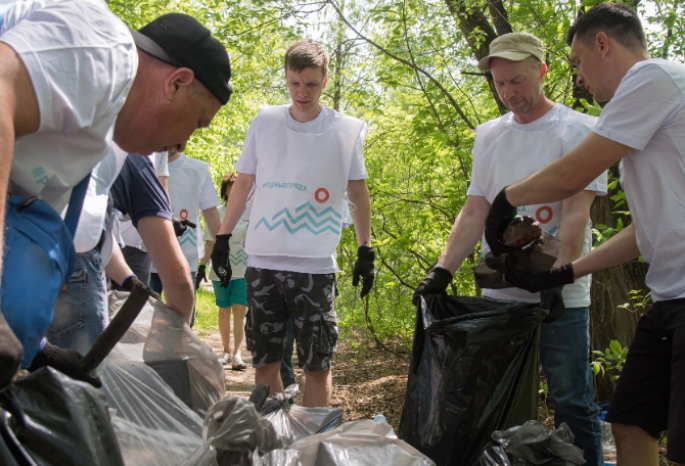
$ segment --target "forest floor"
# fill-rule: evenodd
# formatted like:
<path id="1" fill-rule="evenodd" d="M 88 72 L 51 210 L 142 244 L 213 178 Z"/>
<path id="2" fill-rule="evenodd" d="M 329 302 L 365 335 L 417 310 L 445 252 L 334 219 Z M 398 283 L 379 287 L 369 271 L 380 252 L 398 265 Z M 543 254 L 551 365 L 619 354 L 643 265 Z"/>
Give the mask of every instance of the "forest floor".
<path id="1" fill-rule="evenodd" d="M 353 334 L 342 331 L 333 361 L 333 379 L 332 406 L 340 408 L 343 414 L 343 422 L 364 419 L 373 419 L 376 414 L 383 414 L 394 429 L 398 431 L 407 385 L 410 355 L 401 349 L 390 347 L 396 353 L 376 348 L 376 344 L 362 334 Z M 227 391 L 234 395 L 249 396 L 254 386 L 255 370 L 251 367 L 252 359 L 243 342 L 242 357 L 248 367 L 245 371 L 232 371 L 230 365 L 225 366 L 225 371 Z M 206 326 L 196 330 L 201 340 L 208 344 L 219 356 L 223 351 L 218 328 Z M 546 401 L 543 396 L 538 407 L 538 420 L 550 428 L 554 427 L 554 411 L 551 401 Z M 666 450 L 663 445 L 660 449 L 660 466 L 676 466 L 665 459 Z M 303 372 L 296 366 L 295 371 L 296 382 L 302 389 L 304 380 Z M 294 402 L 301 404 L 301 394 Z M 298 361 L 295 354 L 292 362 Z"/>

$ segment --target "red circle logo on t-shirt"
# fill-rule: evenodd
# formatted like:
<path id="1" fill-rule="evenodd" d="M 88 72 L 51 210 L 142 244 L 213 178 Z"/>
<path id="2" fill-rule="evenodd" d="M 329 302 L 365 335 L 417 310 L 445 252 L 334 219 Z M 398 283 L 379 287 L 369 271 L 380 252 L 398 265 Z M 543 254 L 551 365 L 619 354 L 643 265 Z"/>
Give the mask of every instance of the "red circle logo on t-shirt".
<path id="1" fill-rule="evenodd" d="M 550 222 L 553 216 L 553 211 L 551 207 L 547 206 L 541 206 L 536 212 L 535 216 L 537 221 L 541 224 L 546 224 Z"/>
<path id="2" fill-rule="evenodd" d="M 325 203 L 330 197 L 329 191 L 324 188 L 320 188 L 315 191 L 315 200 L 320 203 Z"/>
<path id="3" fill-rule="evenodd" d="M 188 212 L 186 209 L 182 209 L 180 212 L 179 217 L 180 215 L 181 220 L 187 220 L 188 218 Z"/>

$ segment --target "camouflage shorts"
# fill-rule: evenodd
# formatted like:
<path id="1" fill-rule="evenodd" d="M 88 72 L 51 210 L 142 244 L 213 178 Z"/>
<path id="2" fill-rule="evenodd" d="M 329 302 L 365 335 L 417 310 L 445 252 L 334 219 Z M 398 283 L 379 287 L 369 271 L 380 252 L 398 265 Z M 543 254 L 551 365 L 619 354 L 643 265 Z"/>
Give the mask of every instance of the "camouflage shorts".
<path id="1" fill-rule="evenodd" d="M 330 369 L 332 355 L 335 349 L 338 337 L 337 316 L 334 308 L 335 290 L 335 274 L 314 274 L 268 270 L 248 267 L 245 276 L 247 282 L 249 311 L 246 317 L 245 330 L 247 347 L 252 352 L 254 368 L 259 368 L 274 362 L 280 362 L 283 356 L 286 331 L 285 327 L 288 319 L 293 318 L 299 366 L 305 371 L 316 372 Z"/>

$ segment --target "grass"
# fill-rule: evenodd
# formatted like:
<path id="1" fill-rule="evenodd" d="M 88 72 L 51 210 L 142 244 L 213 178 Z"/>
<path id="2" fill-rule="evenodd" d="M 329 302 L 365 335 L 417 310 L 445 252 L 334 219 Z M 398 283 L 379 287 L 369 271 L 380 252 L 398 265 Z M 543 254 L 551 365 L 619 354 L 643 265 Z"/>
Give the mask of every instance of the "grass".
<path id="1" fill-rule="evenodd" d="M 203 288 L 199 288 L 196 293 L 196 305 L 194 330 L 199 334 L 217 332 L 218 330 L 218 309 L 215 303 L 215 294 Z"/>

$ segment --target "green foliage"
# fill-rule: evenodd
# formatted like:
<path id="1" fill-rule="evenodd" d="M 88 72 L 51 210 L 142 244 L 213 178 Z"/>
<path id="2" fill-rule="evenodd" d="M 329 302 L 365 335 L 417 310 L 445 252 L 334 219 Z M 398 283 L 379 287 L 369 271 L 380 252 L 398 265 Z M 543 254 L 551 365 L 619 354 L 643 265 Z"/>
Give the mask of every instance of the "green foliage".
<path id="1" fill-rule="evenodd" d="M 609 374 L 611 381 L 615 383 L 618 379 L 625 363 L 628 352 L 628 348 L 624 348 L 617 340 L 611 340 L 609 347 L 604 350 L 604 352 L 595 350 L 593 353 L 596 357 L 591 364 L 592 370 L 595 375 L 603 375 L 607 373 Z"/>
<path id="2" fill-rule="evenodd" d="M 351 271 L 356 258 L 357 242 L 352 228 L 344 231 L 338 254 L 340 296 L 336 303 L 341 326 L 357 329 L 371 329 L 380 340 L 391 339 L 408 346 L 413 334 L 415 310 L 410 301 L 413 290 L 440 256 L 456 216 L 464 204 L 470 180 L 475 126 L 502 115 L 485 75 L 476 68 L 476 51 L 496 31 L 490 6 L 500 3 L 481 0 L 366 0 L 332 0 L 325 3 L 283 0 L 244 0 L 229 2 L 214 0 L 109 0 L 110 7 L 128 24 L 138 28 L 163 12 L 178 11 L 189 13 L 204 21 L 227 47 L 232 58 L 234 97 L 218 114 L 210 128 L 197 132 L 188 144 L 187 155 L 208 161 L 216 184 L 239 158 L 248 125 L 262 104 L 287 104 L 289 97 L 283 78 L 282 55 L 297 37 L 311 37 L 326 44 L 331 55 L 329 80 L 322 103 L 369 122 L 364 153 L 368 170 L 373 216 L 373 243 L 377 256 L 376 283 L 366 307 L 351 284 Z M 508 2 L 501 2 L 513 31 L 530 32 L 543 39 L 548 73 L 544 84 L 545 94 L 553 100 L 599 116 L 601 107 L 573 95 L 573 76 L 564 34 L 578 14 L 580 2 Z M 683 6 L 677 1 L 659 0 L 639 3 L 646 20 L 650 52 L 669 58 L 684 56 Z M 600 244 L 628 224 L 624 195 L 618 188 L 618 181 L 612 179 L 612 199 L 620 216 L 616 227 L 594 226 Z M 476 290 L 471 269 L 479 257 L 476 250 L 456 273 L 452 292 L 474 296 Z M 214 328 L 216 311 L 203 309 L 204 291 L 198 292 L 198 328 Z M 475 26 L 465 38 L 466 15 L 480 12 L 488 23 Z M 585 8 L 600 2 L 582 1 Z"/>

